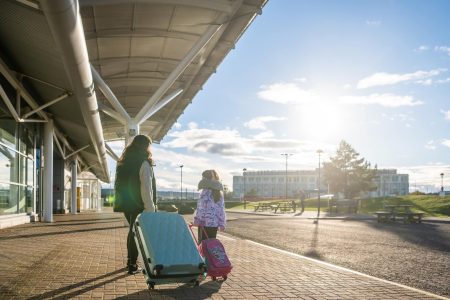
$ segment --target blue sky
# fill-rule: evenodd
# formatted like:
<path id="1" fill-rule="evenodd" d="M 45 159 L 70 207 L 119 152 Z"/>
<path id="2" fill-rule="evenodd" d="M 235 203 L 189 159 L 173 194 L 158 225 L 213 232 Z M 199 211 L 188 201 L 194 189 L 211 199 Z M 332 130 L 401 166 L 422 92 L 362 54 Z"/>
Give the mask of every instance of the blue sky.
<path id="1" fill-rule="evenodd" d="M 280 153 L 293 153 L 288 162 L 288 169 L 313 169 L 318 165 L 317 149 L 323 149 L 325 160 L 334 155 L 338 144 L 343 139 L 350 143 L 363 157 L 380 168 L 397 168 L 399 172 L 410 174 L 410 187 L 431 191 L 441 185 L 440 173 L 445 172 L 444 183 L 450 189 L 450 83 L 450 17 L 450 1 L 377 0 L 369 1 L 289 1 L 271 0 L 226 58 L 160 144 L 153 147 L 158 188 L 162 190 L 180 190 L 180 169 L 178 165 L 183 164 L 183 186 L 193 191 L 203 170 L 213 168 L 219 171 L 225 184 L 232 186 L 232 176 L 241 174 L 244 167 L 250 170 L 285 170 L 285 158 Z"/>

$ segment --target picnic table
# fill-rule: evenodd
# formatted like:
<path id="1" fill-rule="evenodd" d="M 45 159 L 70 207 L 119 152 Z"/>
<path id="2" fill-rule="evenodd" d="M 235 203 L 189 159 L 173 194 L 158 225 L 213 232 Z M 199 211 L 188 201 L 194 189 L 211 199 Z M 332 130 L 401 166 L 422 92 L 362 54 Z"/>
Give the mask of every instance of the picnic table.
<path id="1" fill-rule="evenodd" d="M 274 207 L 278 206 L 271 203 L 261 202 L 257 204 L 254 209 L 255 212 L 259 211 L 263 211 L 272 210 L 276 208 Z"/>
<path id="2" fill-rule="evenodd" d="M 284 212 L 291 211 L 296 212 L 296 204 L 291 202 L 281 202 L 276 205 L 274 209 L 274 212 L 277 213 L 278 209 L 280 212 Z"/>
<path id="3" fill-rule="evenodd" d="M 403 220 L 403 223 L 421 223 L 424 212 L 412 212 L 411 209 L 412 205 L 407 205 L 399 204 L 397 205 L 385 205 L 384 207 L 387 211 L 382 211 L 376 212 L 377 218 L 378 223 L 392 222 L 396 222 L 399 218 Z"/>
<path id="4" fill-rule="evenodd" d="M 265 211 L 269 210 L 275 212 L 273 213 L 282 212 L 292 211 L 295 212 L 296 210 L 296 205 L 289 202 L 290 203 L 284 202 L 274 203 L 260 202 L 255 206 L 254 210 L 255 212 L 260 211 Z"/>
<path id="5" fill-rule="evenodd" d="M 328 199 L 328 210 L 332 215 L 333 211 L 333 207 L 337 215 L 339 208 L 343 208 L 347 209 L 347 212 L 356 214 L 358 210 L 359 202 L 357 199 L 338 199 L 330 198 L 332 199 Z"/>

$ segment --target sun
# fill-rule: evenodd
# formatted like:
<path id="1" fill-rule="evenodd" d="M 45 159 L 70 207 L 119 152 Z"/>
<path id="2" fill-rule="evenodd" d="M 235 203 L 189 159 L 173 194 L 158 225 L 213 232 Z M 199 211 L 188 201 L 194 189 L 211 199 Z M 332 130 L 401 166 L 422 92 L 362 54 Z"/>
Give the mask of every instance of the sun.
<path id="1" fill-rule="evenodd" d="M 342 131 L 342 126 L 345 121 L 345 115 L 339 106 L 329 102 L 317 101 L 303 105 L 297 110 L 298 116 L 294 119 L 301 133 L 311 139 L 324 140 L 332 139 L 340 136 Z"/>

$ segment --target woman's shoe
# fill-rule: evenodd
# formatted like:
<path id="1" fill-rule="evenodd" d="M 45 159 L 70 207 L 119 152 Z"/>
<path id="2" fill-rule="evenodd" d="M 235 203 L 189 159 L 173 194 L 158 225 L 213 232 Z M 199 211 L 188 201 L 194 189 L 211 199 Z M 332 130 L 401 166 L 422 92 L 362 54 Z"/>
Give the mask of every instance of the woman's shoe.
<path id="1" fill-rule="evenodd" d="M 131 264 L 133 265 L 128 265 L 128 274 L 132 275 L 133 274 L 138 273 L 136 272 L 140 271 L 140 269 L 138 265 L 136 264 Z"/>

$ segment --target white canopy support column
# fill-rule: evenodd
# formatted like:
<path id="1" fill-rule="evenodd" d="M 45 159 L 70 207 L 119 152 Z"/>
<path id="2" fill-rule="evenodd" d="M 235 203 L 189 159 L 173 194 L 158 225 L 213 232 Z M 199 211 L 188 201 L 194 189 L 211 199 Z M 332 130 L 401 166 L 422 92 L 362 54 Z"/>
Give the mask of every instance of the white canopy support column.
<path id="1" fill-rule="evenodd" d="M 106 143 L 105 144 L 107 151 L 107 152 L 110 156 L 110 157 L 116 161 L 120 160 L 119 159 L 119 158 L 110 146 Z"/>
<path id="2" fill-rule="evenodd" d="M 97 86 L 104 95 L 109 102 L 113 107 L 114 109 L 118 114 L 118 115 L 116 113 L 113 117 L 117 119 L 117 115 L 118 116 L 120 116 L 118 120 L 123 124 L 127 123 L 132 120 L 131 119 L 129 115 L 125 109 L 123 107 L 120 102 L 114 94 L 109 87 L 104 81 L 96 70 L 91 64 L 90 66 L 93 78 Z M 105 113 L 109 113 L 108 112 L 104 110 L 105 106 L 104 105 L 102 109 Z"/>
<path id="3" fill-rule="evenodd" d="M 99 109 L 103 111 L 106 114 L 115 119 L 124 125 L 126 124 L 127 120 L 125 119 L 118 113 L 113 109 L 112 109 L 104 104 L 100 103 L 98 103 L 98 105 Z"/>
<path id="4" fill-rule="evenodd" d="M 77 214 L 77 156 L 75 155 L 71 163 L 71 214 Z"/>
<path id="5" fill-rule="evenodd" d="M 131 143 L 131 142 L 135 136 L 139 134 L 140 127 L 139 124 L 135 123 L 134 121 L 130 121 L 130 122 L 126 124 L 125 129 L 125 146 L 126 146 Z"/>
<path id="6" fill-rule="evenodd" d="M 43 222 L 53 222 L 53 136 L 54 128 L 53 121 L 49 120 L 44 126 L 44 153 L 43 190 Z"/>
<path id="7" fill-rule="evenodd" d="M 177 89 L 177 90 L 163 98 L 162 100 L 157 103 L 152 107 L 150 109 L 145 115 L 142 120 L 140 124 L 141 124 L 151 117 L 153 115 L 170 102 L 183 92 L 183 89 Z"/>
<path id="8" fill-rule="evenodd" d="M 134 120 L 137 124 L 141 124 L 151 108 L 159 101 L 192 61 L 212 38 L 222 25 L 214 25 L 209 27 L 206 31 L 194 45 L 180 62 L 165 80 L 157 90 L 149 99 L 142 109 L 138 113 L 134 118 Z"/>

